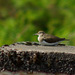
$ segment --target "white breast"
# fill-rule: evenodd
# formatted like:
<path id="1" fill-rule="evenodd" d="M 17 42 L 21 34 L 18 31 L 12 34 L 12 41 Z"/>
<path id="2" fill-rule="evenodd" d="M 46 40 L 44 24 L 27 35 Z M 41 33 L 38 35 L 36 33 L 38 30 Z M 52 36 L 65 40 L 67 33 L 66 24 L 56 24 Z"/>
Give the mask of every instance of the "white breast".
<path id="1" fill-rule="evenodd" d="M 40 37 L 38 37 L 38 41 L 40 42 Z"/>
<path id="2" fill-rule="evenodd" d="M 38 40 L 40 43 L 41 39 L 41 35 L 38 36 Z"/>

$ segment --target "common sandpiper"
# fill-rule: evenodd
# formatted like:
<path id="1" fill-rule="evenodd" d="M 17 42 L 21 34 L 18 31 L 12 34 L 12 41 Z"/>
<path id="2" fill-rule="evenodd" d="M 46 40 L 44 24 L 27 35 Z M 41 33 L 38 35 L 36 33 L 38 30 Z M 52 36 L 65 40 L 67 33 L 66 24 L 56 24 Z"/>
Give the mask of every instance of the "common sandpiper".
<path id="1" fill-rule="evenodd" d="M 41 45 L 46 45 L 50 46 L 48 45 L 53 46 L 57 45 L 62 41 L 69 40 L 64 38 L 60 38 L 58 37 L 53 35 L 47 34 L 43 31 L 39 31 L 39 32 L 34 35 L 38 35 L 38 40 Z"/>

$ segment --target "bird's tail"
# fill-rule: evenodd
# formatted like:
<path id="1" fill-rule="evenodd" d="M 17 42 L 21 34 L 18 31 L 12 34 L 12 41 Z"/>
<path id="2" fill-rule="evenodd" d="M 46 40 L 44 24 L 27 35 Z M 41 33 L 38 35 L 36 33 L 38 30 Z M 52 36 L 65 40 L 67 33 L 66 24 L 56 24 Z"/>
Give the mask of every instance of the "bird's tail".
<path id="1" fill-rule="evenodd" d="M 64 39 L 65 41 L 69 41 L 69 39 Z"/>
<path id="2" fill-rule="evenodd" d="M 61 40 L 65 41 L 69 41 L 69 39 L 61 38 Z"/>

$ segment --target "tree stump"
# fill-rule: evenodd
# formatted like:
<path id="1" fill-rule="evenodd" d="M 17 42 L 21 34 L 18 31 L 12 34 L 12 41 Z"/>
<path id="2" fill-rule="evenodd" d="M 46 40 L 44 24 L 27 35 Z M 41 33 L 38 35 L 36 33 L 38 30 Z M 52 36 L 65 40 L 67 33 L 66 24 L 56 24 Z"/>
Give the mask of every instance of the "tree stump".
<path id="1" fill-rule="evenodd" d="M 1 73 L 3 71 L 17 72 L 22 71 L 28 73 L 40 72 L 45 73 L 59 74 L 60 73 L 64 74 L 68 75 L 66 74 L 72 75 L 70 74 L 74 75 L 75 73 L 75 46 L 42 46 L 37 43 L 29 42 L 24 42 L 22 43 L 16 43 L 9 45 L 5 45 L 1 47 L 0 48 L 0 69 Z"/>

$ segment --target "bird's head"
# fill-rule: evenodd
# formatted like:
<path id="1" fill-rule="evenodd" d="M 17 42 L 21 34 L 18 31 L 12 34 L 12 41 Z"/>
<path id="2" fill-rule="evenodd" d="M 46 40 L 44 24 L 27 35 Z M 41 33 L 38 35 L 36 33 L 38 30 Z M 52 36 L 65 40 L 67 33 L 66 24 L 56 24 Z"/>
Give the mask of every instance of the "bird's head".
<path id="1" fill-rule="evenodd" d="M 42 35 L 46 33 L 43 31 L 40 31 L 34 35 Z"/>

